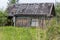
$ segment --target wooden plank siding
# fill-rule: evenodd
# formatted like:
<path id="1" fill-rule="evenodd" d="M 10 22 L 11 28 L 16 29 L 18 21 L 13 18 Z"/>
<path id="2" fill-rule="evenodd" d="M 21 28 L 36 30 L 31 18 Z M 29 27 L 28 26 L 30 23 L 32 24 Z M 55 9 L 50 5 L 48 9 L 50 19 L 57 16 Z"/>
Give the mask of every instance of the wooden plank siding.
<path id="1" fill-rule="evenodd" d="M 16 26 L 22 26 L 26 27 L 33 26 L 38 27 L 42 27 L 42 28 L 46 26 L 46 20 L 43 16 L 43 19 L 41 18 L 29 17 L 16 17 L 16 18 L 15 22 Z"/>
<path id="2" fill-rule="evenodd" d="M 30 26 L 30 19 L 28 18 L 21 17 L 23 18 L 20 17 L 18 18 L 16 18 L 16 26 Z"/>

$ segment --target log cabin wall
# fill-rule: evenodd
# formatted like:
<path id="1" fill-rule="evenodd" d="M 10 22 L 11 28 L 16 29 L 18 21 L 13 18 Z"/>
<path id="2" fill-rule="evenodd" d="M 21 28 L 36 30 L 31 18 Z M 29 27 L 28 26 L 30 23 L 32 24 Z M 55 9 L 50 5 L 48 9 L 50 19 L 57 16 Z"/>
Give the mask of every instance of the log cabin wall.
<path id="1" fill-rule="evenodd" d="M 15 22 L 16 26 L 30 26 L 30 20 L 32 19 L 25 17 L 16 17 L 16 22 L 15 20 L 16 24 Z"/>
<path id="2" fill-rule="evenodd" d="M 44 17 L 22 17 L 18 16 L 20 17 L 16 17 L 15 21 L 16 20 L 15 22 L 16 26 L 20 26 L 27 27 L 31 26 L 34 27 L 40 27 L 44 28 L 46 25 L 46 20 L 48 20 L 48 18 Z"/>

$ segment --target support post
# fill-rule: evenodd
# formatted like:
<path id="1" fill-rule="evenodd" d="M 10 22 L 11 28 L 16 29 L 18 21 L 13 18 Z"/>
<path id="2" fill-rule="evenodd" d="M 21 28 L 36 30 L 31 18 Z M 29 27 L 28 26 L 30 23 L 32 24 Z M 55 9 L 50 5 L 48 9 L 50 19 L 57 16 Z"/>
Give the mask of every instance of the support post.
<path id="1" fill-rule="evenodd" d="M 14 27 L 15 25 L 15 17 L 14 15 L 13 19 Z"/>

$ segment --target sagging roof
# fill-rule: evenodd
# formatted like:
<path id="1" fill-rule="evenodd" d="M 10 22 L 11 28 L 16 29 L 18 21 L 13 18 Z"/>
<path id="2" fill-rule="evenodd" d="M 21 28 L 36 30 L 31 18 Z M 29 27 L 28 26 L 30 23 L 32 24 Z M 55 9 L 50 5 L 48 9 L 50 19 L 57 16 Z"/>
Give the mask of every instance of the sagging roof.
<path id="1" fill-rule="evenodd" d="M 13 4 L 8 7 L 8 13 L 13 16 L 13 15 L 17 15 L 21 14 L 26 15 L 43 15 L 50 16 L 53 8 L 54 6 L 54 4 L 52 3 L 23 3 L 21 4 Z"/>

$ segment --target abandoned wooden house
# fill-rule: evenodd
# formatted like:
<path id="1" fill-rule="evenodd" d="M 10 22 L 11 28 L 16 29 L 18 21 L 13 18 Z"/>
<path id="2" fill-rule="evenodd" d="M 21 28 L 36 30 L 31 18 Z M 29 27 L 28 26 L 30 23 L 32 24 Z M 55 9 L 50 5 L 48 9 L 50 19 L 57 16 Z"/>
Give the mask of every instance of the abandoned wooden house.
<path id="1" fill-rule="evenodd" d="M 45 26 L 45 22 L 46 20 L 50 20 L 51 18 L 55 16 L 55 11 L 54 4 L 52 3 L 24 3 L 20 4 L 15 4 L 9 5 L 8 10 L 7 8 L 8 12 L 8 17 L 11 19 L 13 24 L 15 25 L 13 26 L 28 26 L 26 27 L 33 26 L 31 27 L 37 26 L 35 27 Z"/>

